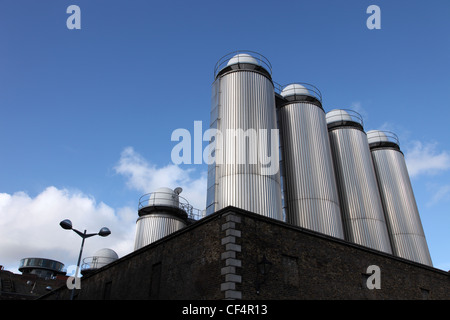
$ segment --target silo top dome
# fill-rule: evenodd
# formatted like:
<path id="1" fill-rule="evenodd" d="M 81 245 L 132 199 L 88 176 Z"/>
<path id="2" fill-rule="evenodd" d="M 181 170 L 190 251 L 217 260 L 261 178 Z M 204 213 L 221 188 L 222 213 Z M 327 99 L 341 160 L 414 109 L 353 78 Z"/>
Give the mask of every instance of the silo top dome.
<path id="1" fill-rule="evenodd" d="M 140 217 L 149 214 L 156 212 L 165 211 L 169 211 L 183 216 L 183 217 L 187 214 L 192 214 L 193 207 L 189 203 L 186 199 L 179 195 L 182 191 L 182 188 L 179 187 L 174 190 L 166 187 L 162 187 L 157 189 L 153 192 L 144 195 L 140 197 L 138 207 L 138 212 Z"/>
<path id="2" fill-rule="evenodd" d="M 94 257 L 99 258 L 105 258 L 110 259 L 110 262 L 119 258 L 117 254 L 114 250 L 106 248 L 102 248 L 104 249 L 101 249 L 96 252 L 95 251 Z"/>
<path id="3" fill-rule="evenodd" d="M 400 151 L 400 147 L 398 137 L 393 133 L 388 131 L 372 130 L 367 132 L 367 137 L 369 145 L 371 148 L 380 147 L 392 147 Z"/>
<path id="4" fill-rule="evenodd" d="M 266 76 L 271 80 L 272 68 L 270 63 L 267 58 L 257 52 L 245 50 L 240 50 L 229 53 L 221 58 L 216 64 L 214 71 L 214 80 L 220 75 L 226 74 L 227 72 L 232 71 L 241 70 L 254 71 L 258 72 Z"/>
<path id="5" fill-rule="evenodd" d="M 281 91 L 280 95 L 285 98 L 286 97 L 294 95 L 310 95 L 310 93 L 308 89 L 304 86 L 299 84 L 291 84 L 287 86 Z"/>
<path id="6" fill-rule="evenodd" d="M 83 259 L 83 263 L 81 267 L 81 273 L 84 275 L 90 272 L 94 271 L 107 265 L 115 261 L 119 258 L 116 252 L 108 248 L 104 248 L 97 251 L 92 257 L 88 257 Z"/>
<path id="7" fill-rule="evenodd" d="M 241 53 L 243 54 L 238 54 L 234 56 L 228 61 L 227 66 L 228 66 L 240 63 L 246 63 L 250 64 L 259 65 L 258 61 L 252 56 L 249 54 Z"/>
<path id="8" fill-rule="evenodd" d="M 352 121 L 352 119 L 350 115 L 347 111 L 338 109 L 336 109 L 329 111 L 326 115 L 326 120 L 327 124 L 329 124 L 335 122 L 348 121 Z"/>
<path id="9" fill-rule="evenodd" d="M 373 143 L 388 142 L 390 141 L 385 132 L 378 130 L 371 130 L 367 132 L 367 136 L 368 142 L 369 144 Z"/>
<path id="10" fill-rule="evenodd" d="M 333 109 L 326 114 L 326 122 L 329 130 L 340 127 L 353 127 L 359 129 L 363 131 L 363 121 L 362 116 L 358 113 L 352 110 L 346 109 Z"/>

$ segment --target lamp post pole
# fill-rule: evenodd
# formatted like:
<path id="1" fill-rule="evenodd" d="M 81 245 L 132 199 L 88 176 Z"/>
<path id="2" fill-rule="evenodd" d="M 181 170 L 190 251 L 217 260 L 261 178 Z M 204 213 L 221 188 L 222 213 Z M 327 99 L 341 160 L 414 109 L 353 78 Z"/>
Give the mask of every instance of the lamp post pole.
<path id="1" fill-rule="evenodd" d="M 104 237 L 108 236 L 111 233 L 109 229 L 105 227 L 101 228 L 99 232 L 97 233 L 93 233 L 87 234 L 87 230 L 83 230 L 85 231 L 83 233 L 78 230 L 73 228 L 70 220 L 67 219 L 60 222 L 60 226 L 64 229 L 69 230 L 71 230 L 78 234 L 82 239 L 77 265 L 75 276 L 75 283 L 79 272 L 82 254 L 84 246 L 85 239 L 93 236 L 98 235 Z M 77 286 L 73 286 L 70 297 L 70 300 L 73 300 L 76 287 Z"/>

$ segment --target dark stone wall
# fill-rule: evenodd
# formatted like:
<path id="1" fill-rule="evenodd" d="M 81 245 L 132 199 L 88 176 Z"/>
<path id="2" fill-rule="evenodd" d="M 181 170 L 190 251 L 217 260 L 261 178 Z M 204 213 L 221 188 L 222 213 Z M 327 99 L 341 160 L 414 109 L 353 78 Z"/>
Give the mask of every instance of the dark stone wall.
<path id="1" fill-rule="evenodd" d="M 85 300 L 102 299 L 162 299 L 166 300 L 187 299 L 220 299 L 224 296 L 220 291 L 221 276 L 220 271 L 220 216 L 211 216 L 166 237 L 117 260 L 94 273 L 82 277 L 81 290 L 76 290 L 75 299 Z M 41 299 L 69 299 L 71 293 L 65 286 L 57 290 Z"/>
<path id="2" fill-rule="evenodd" d="M 242 283 L 240 287 L 243 299 L 450 299 L 450 273 L 402 259 L 377 251 L 334 238 L 247 213 L 242 215 L 241 236 L 242 252 L 238 257 L 242 258 Z M 380 267 L 380 289 L 368 289 L 367 284 L 368 277 L 373 273 L 367 274 L 367 268 L 372 265 Z M 270 271 L 264 277 L 257 269 L 264 256 L 272 263 Z M 258 284 L 260 290 L 257 294 Z"/>
<path id="3" fill-rule="evenodd" d="M 234 208 L 225 208 L 169 236 L 124 257 L 88 276 L 82 277 L 81 290 L 77 291 L 76 299 L 165 299 L 169 300 L 232 299 L 281 299 L 285 300 L 302 299 L 450 299 L 450 282 L 449 273 L 330 237 Z M 380 268 L 380 289 L 368 289 L 366 284 L 368 277 L 367 268 L 373 264 Z M 64 287 L 41 298 L 46 299 L 69 299 L 69 291 Z M 264 275 L 259 271 L 264 255 L 271 269 Z"/>

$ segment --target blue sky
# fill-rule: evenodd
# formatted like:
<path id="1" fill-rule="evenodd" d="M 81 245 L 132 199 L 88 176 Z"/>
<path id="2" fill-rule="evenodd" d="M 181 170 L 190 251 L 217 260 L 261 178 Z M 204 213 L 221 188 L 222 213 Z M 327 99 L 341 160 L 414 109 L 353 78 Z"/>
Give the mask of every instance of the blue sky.
<path id="1" fill-rule="evenodd" d="M 365 130 L 380 129 L 394 131 L 400 138 L 401 147 L 405 154 L 434 266 L 446 270 L 450 269 L 450 148 L 448 120 L 450 116 L 450 41 L 450 3 L 446 0 L 412 1 L 352 0 L 336 1 L 166 1 L 0 0 L 0 225 L 1 245 L 0 263 L 13 271 L 20 259 L 29 256 L 41 256 L 59 260 L 68 265 L 76 263 L 79 238 L 57 226 L 60 220 L 70 217 L 75 227 L 93 229 L 108 225 L 113 232 L 109 238 L 90 239 L 85 248 L 85 257 L 103 247 L 110 247 L 122 256 L 132 251 L 138 197 L 161 186 L 175 187 L 181 184 L 186 198 L 200 209 L 204 208 L 206 189 L 206 165 L 172 165 L 170 154 L 176 142 L 171 141 L 171 134 L 177 127 L 193 131 L 194 121 L 203 121 L 203 131 L 208 128 L 214 65 L 223 55 L 236 50 L 252 50 L 263 54 L 272 64 L 274 81 L 285 84 L 298 81 L 312 83 L 322 91 L 325 111 L 337 108 L 351 108 L 363 114 Z M 68 30 L 66 8 L 74 3 L 81 8 L 81 30 Z M 381 8 L 381 30 L 368 30 L 366 8 L 373 3 Z"/>

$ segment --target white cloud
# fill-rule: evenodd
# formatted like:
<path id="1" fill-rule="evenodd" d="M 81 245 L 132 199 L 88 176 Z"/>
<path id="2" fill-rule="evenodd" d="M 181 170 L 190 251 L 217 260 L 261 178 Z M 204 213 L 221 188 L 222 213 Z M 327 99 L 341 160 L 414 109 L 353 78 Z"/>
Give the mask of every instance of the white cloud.
<path id="1" fill-rule="evenodd" d="M 195 173 L 195 169 L 183 169 L 177 165 L 171 164 L 159 168 L 151 164 L 147 161 L 131 147 L 127 147 L 122 153 L 119 161 L 115 168 L 116 172 L 126 177 L 127 186 L 132 189 L 142 192 L 143 194 L 152 192 L 161 187 L 168 187 L 173 189 L 177 187 L 182 187 L 183 191 L 182 196 L 188 200 L 196 209 L 204 209 L 206 204 L 206 197 L 207 181 L 206 172 L 200 173 L 200 177 L 196 178 L 192 177 Z"/>
<path id="2" fill-rule="evenodd" d="M 17 192 L 13 194 L 0 193 L 0 264 L 10 271 L 17 272 L 20 259 L 28 257 L 39 257 L 57 260 L 63 263 L 68 267 L 76 264 L 82 239 L 73 232 L 65 230 L 59 226 L 59 222 L 65 219 L 71 219 L 73 227 L 83 232 L 85 228 L 88 233 L 95 233 L 105 226 L 111 230 L 111 235 L 105 238 L 97 236 L 87 239 L 83 253 L 83 258 L 91 256 L 98 250 L 102 248 L 111 248 L 121 257 L 133 251 L 137 214 L 136 207 L 113 208 L 102 202 L 98 202 L 92 197 L 77 190 L 59 189 L 51 185 L 33 198 L 25 192 Z M 206 201 L 206 173 L 201 173 L 199 178 L 193 178 L 194 169 L 185 170 L 175 165 L 169 165 L 159 168 L 151 164 L 131 148 L 126 148 L 122 153 L 115 170 L 126 177 L 126 183 L 131 188 L 146 193 L 154 191 L 160 187 L 167 187 L 174 188 L 180 185 L 183 189 L 183 195 L 195 208 L 204 209 Z"/>
<path id="3" fill-rule="evenodd" d="M 433 188 L 433 195 L 431 199 L 428 203 L 429 206 L 431 206 L 444 201 L 449 201 L 450 199 L 450 185 L 442 185 L 436 188 Z"/>
<path id="4" fill-rule="evenodd" d="M 414 177 L 418 176 L 422 174 L 433 174 L 450 169 L 450 154 L 446 151 L 437 151 L 437 143 L 428 143 L 424 144 L 418 141 L 414 141 L 410 146 L 406 148 L 405 153 L 405 158 L 410 176 Z"/>
<path id="5" fill-rule="evenodd" d="M 83 232 L 85 228 L 88 233 L 95 233 L 105 226 L 111 230 L 111 235 L 105 238 L 97 236 L 86 240 L 83 257 L 92 256 L 97 250 L 107 247 L 112 249 L 122 256 L 132 251 L 134 243 L 135 209 L 127 208 L 122 208 L 115 210 L 102 202 L 98 203 L 93 198 L 78 191 L 61 190 L 52 186 L 47 188 L 34 198 L 23 192 L 19 192 L 12 194 L 0 193 L 0 233 L 2 237 L 0 244 L 1 259 L 0 263 L 10 270 L 15 271 L 18 266 L 20 259 L 28 257 L 42 257 L 56 260 L 64 263 L 66 267 L 76 264 L 82 239 L 73 232 L 62 229 L 59 225 L 60 221 L 67 218 L 72 221 L 73 227 Z"/>

